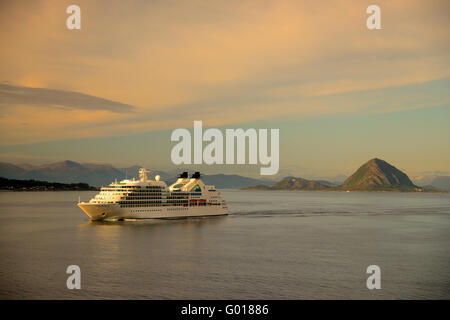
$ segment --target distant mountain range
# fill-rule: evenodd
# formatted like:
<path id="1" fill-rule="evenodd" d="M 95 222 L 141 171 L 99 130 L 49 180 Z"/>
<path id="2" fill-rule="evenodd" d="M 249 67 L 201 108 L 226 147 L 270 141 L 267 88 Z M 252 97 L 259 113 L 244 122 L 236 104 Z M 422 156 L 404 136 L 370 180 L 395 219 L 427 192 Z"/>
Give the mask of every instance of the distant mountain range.
<path id="1" fill-rule="evenodd" d="M 35 166 L 28 164 L 23 164 L 17 165 L 9 163 L 0 163 L 0 177 L 11 179 L 31 180 L 35 180 L 64 183 L 87 183 L 92 186 L 104 186 L 108 185 L 115 180 L 122 180 L 126 178 L 138 177 L 138 171 L 141 166 L 133 166 L 125 168 L 116 168 L 109 164 L 103 164 L 81 163 L 68 160 L 65 161 Z M 250 178 L 238 175 L 214 174 L 216 175 L 202 175 L 202 178 L 205 183 L 214 185 L 218 188 L 240 188 L 263 183 L 270 184 L 275 183 L 268 180 L 262 180 Z M 150 176 L 160 175 L 162 180 L 169 184 L 176 181 L 177 174 L 187 170 L 180 169 L 175 172 L 155 171 L 150 171 Z"/>
<path id="2" fill-rule="evenodd" d="M 276 183 L 275 185 L 271 187 L 266 185 L 259 185 L 251 187 L 243 188 L 245 190 L 325 190 L 329 189 L 333 187 L 337 187 L 338 186 L 327 181 L 308 180 L 306 179 L 289 176 Z"/>
<path id="3" fill-rule="evenodd" d="M 16 165 L 8 163 L 0 163 L 0 176 L 9 179 L 37 180 L 53 182 L 68 183 L 87 183 L 94 186 L 99 186 L 108 184 L 115 179 L 121 179 L 125 178 L 124 172 L 107 164 L 82 164 L 67 160 L 66 161 L 36 166 L 27 164 L 23 165 Z"/>
<path id="4" fill-rule="evenodd" d="M 416 185 L 429 189 L 436 189 L 441 190 L 450 191 L 450 176 L 434 175 L 430 175 L 426 176 L 416 177 L 413 181 Z"/>
<path id="5" fill-rule="evenodd" d="M 436 176 L 431 182 L 431 183 L 426 186 L 425 187 L 437 189 L 442 190 L 450 191 L 450 176 Z"/>
<path id="6" fill-rule="evenodd" d="M 301 178 L 291 177 L 287 177 L 278 182 L 272 187 L 264 185 L 257 185 L 253 187 L 248 187 L 243 189 L 250 190 L 328 190 L 357 191 L 421 191 L 444 190 L 447 189 L 436 187 L 420 188 L 413 183 L 406 174 L 383 160 L 374 158 L 362 165 L 356 172 L 346 179 L 342 185 L 338 185 L 325 181 L 309 180 Z M 448 180 L 446 179 L 437 180 L 443 186 L 447 186 Z"/>
<path id="7" fill-rule="evenodd" d="M 412 182 L 407 175 L 385 161 L 375 157 L 364 164 L 341 184 L 324 180 L 310 180 L 298 177 L 288 176 L 277 182 L 269 180 L 251 178 L 239 175 L 216 174 L 212 175 L 202 175 L 203 182 L 214 185 L 218 188 L 241 188 L 253 190 L 325 190 L 374 191 L 415 191 L 424 190 L 428 191 L 439 190 L 450 191 L 450 176 L 436 176 L 431 180 L 426 180 L 427 184 L 419 187 Z M 109 164 L 80 163 L 67 160 L 62 162 L 40 165 L 0 163 L 0 177 L 11 179 L 30 180 L 35 180 L 64 183 L 87 183 L 92 186 L 105 186 L 116 180 L 122 180 L 126 178 L 138 177 L 138 171 L 141 166 L 136 165 L 125 168 L 116 168 Z M 175 181 L 178 174 L 188 170 L 181 168 L 170 172 L 160 171 L 150 171 L 149 176 L 161 175 L 161 179 L 169 184 Z"/>

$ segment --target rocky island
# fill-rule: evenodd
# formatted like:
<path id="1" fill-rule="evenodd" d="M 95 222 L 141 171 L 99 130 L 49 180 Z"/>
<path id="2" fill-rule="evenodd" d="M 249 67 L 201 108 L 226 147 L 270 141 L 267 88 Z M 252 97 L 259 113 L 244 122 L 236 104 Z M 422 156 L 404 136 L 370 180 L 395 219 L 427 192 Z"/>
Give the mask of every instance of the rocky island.
<path id="1" fill-rule="evenodd" d="M 285 178 L 278 182 L 272 187 L 264 185 L 259 185 L 252 187 L 243 188 L 243 190 L 294 190 L 317 191 L 396 191 L 415 192 L 432 191 L 436 192 L 438 190 L 431 190 L 418 187 L 412 182 L 406 174 L 387 162 L 378 158 L 374 158 L 365 163 L 358 169 L 350 177 L 346 179 L 342 185 L 337 185 L 326 181 L 314 180 L 309 180 L 290 176 Z"/>

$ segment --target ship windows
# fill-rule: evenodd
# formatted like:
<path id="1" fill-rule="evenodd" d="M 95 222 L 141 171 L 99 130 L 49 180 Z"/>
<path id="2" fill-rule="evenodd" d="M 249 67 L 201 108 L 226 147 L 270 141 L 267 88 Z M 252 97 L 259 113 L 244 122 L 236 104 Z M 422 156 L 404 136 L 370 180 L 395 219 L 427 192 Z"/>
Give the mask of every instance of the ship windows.
<path id="1" fill-rule="evenodd" d="M 194 186 L 191 190 L 191 192 L 201 192 L 201 187 L 198 185 Z"/>

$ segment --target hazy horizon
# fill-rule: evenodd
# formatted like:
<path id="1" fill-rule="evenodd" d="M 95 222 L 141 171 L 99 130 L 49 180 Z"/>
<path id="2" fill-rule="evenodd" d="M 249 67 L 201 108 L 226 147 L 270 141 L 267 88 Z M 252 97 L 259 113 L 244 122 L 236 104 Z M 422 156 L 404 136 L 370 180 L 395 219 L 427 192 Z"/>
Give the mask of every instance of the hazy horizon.
<path id="1" fill-rule="evenodd" d="M 231 166 L 223 165 L 216 165 L 212 166 L 204 165 L 182 165 L 178 166 L 174 165 L 162 167 L 156 167 L 142 164 L 124 165 L 116 165 L 106 162 L 79 162 L 68 159 L 53 162 L 31 163 L 10 163 L 28 170 L 41 167 L 46 167 L 68 161 L 77 163 L 83 165 L 102 165 L 111 166 L 116 169 L 122 170 L 137 167 L 143 167 L 153 171 L 176 175 L 184 171 L 192 172 L 199 171 L 203 174 L 210 175 L 224 174 L 227 175 L 236 175 L 274 182 L 289 176 L 294 176 L 301 178 L 316 180 L 326 180 L 335 183 L 341 183 L 356 171 L 360 166 L 356 167 L 353 171 L 348 174 L 340 174 L 332 175 L 308 173 L 300 174 L 296 174 L 294 170 L 281 169 L 278 174 L 270 176 L 260 176 L 256 169 L 250 172 L 246 166 L 242 166 L 237 170 Z M 411 175 L 406 172 L 410 179 L 422 185 L 428 184 L 434 177 L 443 176 L 449 177 L 449 172 L 435 171 L 426 171 L 416 175 Z M 129 177 L 133 177 L 133 173 L 129 172 Z M 251 167 L 257 169 L 257 164 Z M 5 162 L 0 161 L 0 163 L 9 163 Z M 367 161 L 361 164 L 365 164 Z"/>

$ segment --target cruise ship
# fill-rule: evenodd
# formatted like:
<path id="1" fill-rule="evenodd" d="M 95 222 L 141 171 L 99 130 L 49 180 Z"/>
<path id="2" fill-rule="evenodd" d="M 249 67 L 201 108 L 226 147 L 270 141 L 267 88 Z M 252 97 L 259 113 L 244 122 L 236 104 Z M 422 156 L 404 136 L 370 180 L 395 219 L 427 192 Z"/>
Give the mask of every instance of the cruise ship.
<path id="1" fill-rule="evenodd" d="M 196 172 L 189 178 L 187 171 L 180 174 L 176 182 L 168 187 L 165 182 L 160 180 L 160 176 L 156 175 L 154 181 L 148 178 L 148 171 L 142 167 L 139 171 L 139 180 L 123 180 L 119 182 L 115 181 L 106 187 L 102 187 L 97 195 L 88 202 L 79 202 L 78 206 L 93 220 L 114 220 L 137 219 L 194 217 L 228 215 L 227 203 L 221 198 L 220 192 L 211 185 L 205 185 L 200 178 L 200 173 Z"/>

